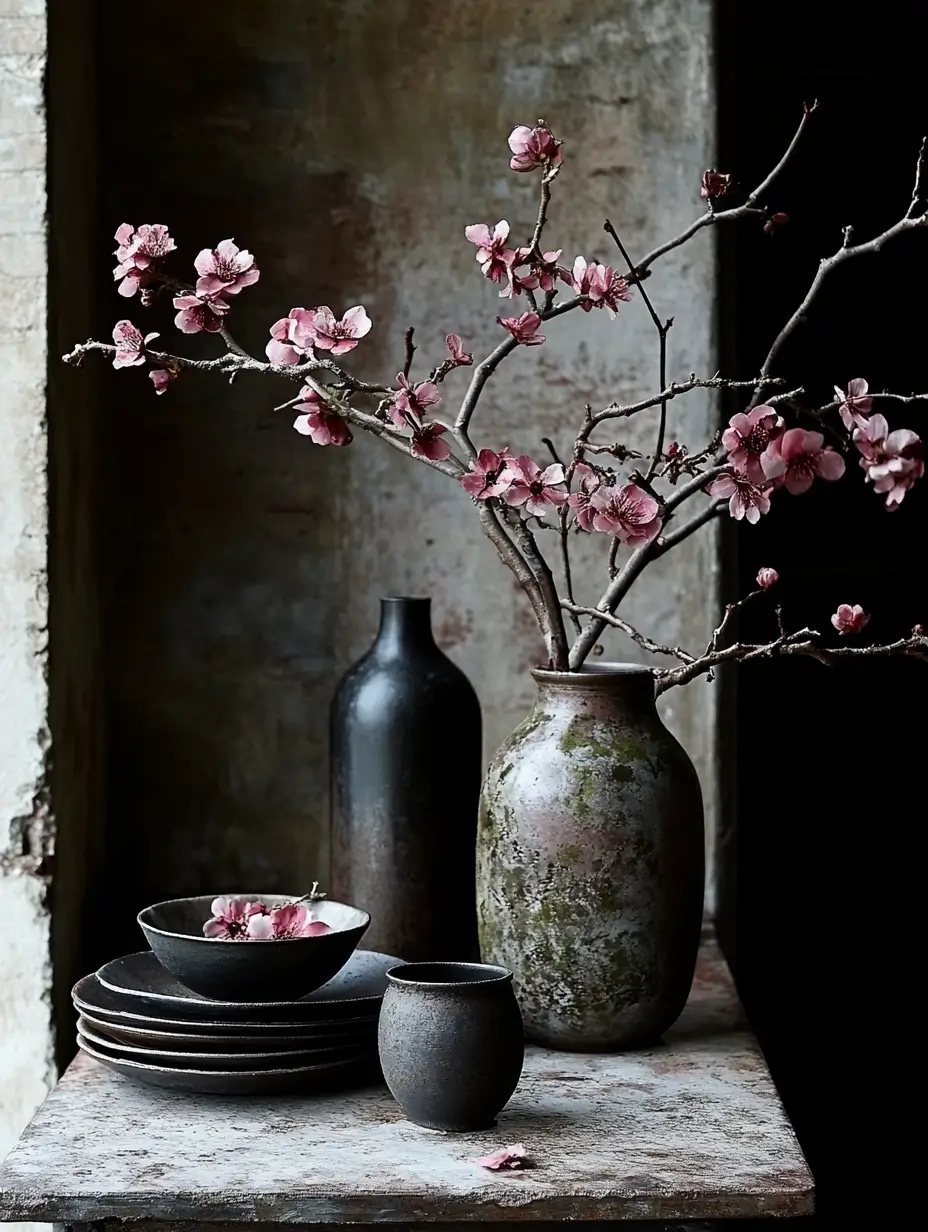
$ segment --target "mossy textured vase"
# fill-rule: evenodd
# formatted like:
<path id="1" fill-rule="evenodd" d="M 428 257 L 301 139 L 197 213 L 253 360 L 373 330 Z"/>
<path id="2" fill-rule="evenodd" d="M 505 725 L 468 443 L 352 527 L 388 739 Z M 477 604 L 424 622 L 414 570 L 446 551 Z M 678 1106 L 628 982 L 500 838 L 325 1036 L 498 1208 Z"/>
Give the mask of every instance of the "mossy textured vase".
<path id="1" fill-rule="evenodd" d="M 482 792 L 478 839 L 478 914 L 482 960 L 511 968 L 528 1038 L 548 1046 L 568 1050 L 615 1051 L 653 1041 L 673 1024 L 686 1002 L 693 976 L 701 928 L 704 879 L 703 809 L 698 777 L 685 751 L 662 723 L 655 706 L 653 676 L 642 666 L 609 664 L 577 673 L 534 671 L 538 692 L 534 709 L 500 748 L 489 768 Z"/>

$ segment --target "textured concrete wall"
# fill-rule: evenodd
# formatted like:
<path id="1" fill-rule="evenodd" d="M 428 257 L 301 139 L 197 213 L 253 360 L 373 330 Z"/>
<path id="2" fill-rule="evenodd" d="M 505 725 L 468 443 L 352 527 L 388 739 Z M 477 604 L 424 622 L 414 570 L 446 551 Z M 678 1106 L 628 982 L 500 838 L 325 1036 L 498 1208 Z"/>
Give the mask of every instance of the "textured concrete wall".
<path id="1" fill-rule="evenodd" d="M 102 695 L 97 648 L 97 580 L 94 567 L 97 394 L 92 373 L 82 380 L 59 363 L 64 343 L 91 330 L 92 104 L 93 28 L 86 0 L 50 7 L 32 0 L 0 0 L 0 428 L 0 806 L 0 918 L 4 920 L 0 962 L 0 1157 L 11 1145 L 56 1075 L 56 1063 L 73 1055 L 74 1035 L 68 990 L 83 966 L 94 903 L 92 874 L 99 865 Z"/>
<path id="2" fill-rule="evenodd" d="M 699 174 L 711 161 L 713 119 L 710 0 L 545 0 L 531 7 L 477 0 L 450 6 L 430 0 L 281 0 L 272 6 L 229 0 L 218 22 L 211 7 L 165 0 L 157 18 L 125 6 L 104 33 L 106 233 L 122 222 L 167 221 L 188 255 L 231 234 L 258 254 L 263 280 L 235 305 L 234 330 L 252 350 L 263 349 L 268 324 L 296 304 L 366 305 L 376 325 L 356 358 L 367 371 L 396 372 L 406 325 L 417 325 L 422 371 L 442 354 L 442 335 L 455 328 L 478 353 L 497 341 L 499 301 L 478 274 L 463 226 L 505 217 L 526 237 L 534 215 L 536 182 L 506 170 L 509 127 L 543 114 L 567 142 L 568 163 L 551 212 L 550 240 L 569 254 L 612 256 L 600 229 L 608 213 L 635 254 L 680 226 L 697 212 Z M 110 380 L 108 561 L 112 582 L 107 630 L 111 689 L 111 853 L 133 869 L 125 903 L 219 882 L 304 889 L 327 860 L 326 710 L 333 683 L 372 638 L 382 593 L 431 594 L 440 641 L 472 677 L 483 702 L 489 752 L 523 715 L 533 692 L 526 671 L 541 655 L 530 611 L 479 530 L 458 487 L 365 438 L 348 450 L 316 449 L 269 409 L 288 392 L 246 379 L 233 386 L 187 377 L 156 403 L 143 374 Z M 602 314 L 576 315 L 550 327 L 544 348 L 520 351 L 494 380 L 474 429 L 480 442 L 541 453 L 540 436 L 551 435 L 564 450 L 584 405 L 654 391 L 657 350 L 645 312 L 636 303 L 613 325 Z M 707 536 L 649 575 L 631 600 L 631 615 L 661 639 L 699 644 L 712 624 L 716 547 Z M 670 350 L 673 375 L 713 367 L 713 252 L 706 237 L 665 262 L 650 284 L 659 312 L 676 316 Z M 695 757 L 712 798 L 713 691 L 698 683 L 666 703 L 671 722 Z M 672 436 L 697 447 L 707 435 L 712 409 L 697 400 L 673 408 Z M 588 602 L 601 591 L 607 544 L 597 540 L 578 552 L 578 590 Z M 644 446 L 653 439 L 654 421 L 640 424 L 628 443 Z M 149 328 L 169 329 L 169 312 L 156 307 Z M 111 295 L 108 320 L 126 305 Z"/>
<path id="3" fill-rule="evenodd" d="M 4 920 L 0 962 L 0 1157 L 11 1145 L 54 1078 L 54 1044 L 51 1015 L 51 925 L 47 894 L 52 831 L 47 760 L 50 742 L 46 672 L 48 644 L 46 431 L 45 418 L 46 195 L 45 190 L 46 131 L 43 102 L 46 38 L 45 5 L 34 0 L 1 0 L 0 5 L 0 426 L 0 679 L 0 918 Z"/>

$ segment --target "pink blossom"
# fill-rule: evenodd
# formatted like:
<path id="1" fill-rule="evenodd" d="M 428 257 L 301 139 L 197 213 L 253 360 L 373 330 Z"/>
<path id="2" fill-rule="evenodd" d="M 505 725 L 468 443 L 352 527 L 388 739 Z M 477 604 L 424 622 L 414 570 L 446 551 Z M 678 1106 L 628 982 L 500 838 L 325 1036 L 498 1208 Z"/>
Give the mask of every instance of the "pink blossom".
<path id="1" fill-rule="evenodd" d="M 459 335 L 453 333 L 446 336 L 446 346 L 449 359 L 454 366 L 470 366 L 473 362 L 473 357 L 472 353 L 464 351 L 462 341 Z"/>
<path id="2" fill-rule="evenodd" d="M 523 1144 L 514 1144 L 505 1148 L 499 1149 L 475 1160 L 476 1164 L 493 1171 L 522 1169 L 528 1165 L 528 1159 L 526 1149 Z"/>
<path id="3" fill-rule="evenodd" d="M 157 395 L 162 395 L 173 381 L 177 379 L 178 373 L 171 369 L 166 369 L 156 368 L 149 371 L 149 378 L 153 384 Z"/>
<path id="4" fill-rule="evenodd" d="M 873 397 L 868 393 L 868 382 L 861 378 L 856 378 L 849 381 L 847 390 L 843 391 L 839 386 L 834 386 L 835 395 L 840 402 L 839 412 L 846 428 L 850 431 L 855 427 L 866 428 L 867 422 L 872 410 Z"/>
<path id="5" fill-rule="evenodd" d="M 511 170 L 521 172 L 528 172 L 540 168 L 551 168 L 559 166 L 563 160 L 561 144 L 544 124 L 540 124 L 534 127 L 518 126 L 513 129 L 508 139 L 508 143 L 513 156 L 510 161 Z"/>
<path id="6" fill-rule="evenodd" d="M 142 365 L 146 362 L 145 349 L 147 343 L 160 336 L 155 332 L 143 336 L 142 332 L 128 320 L 120 320 L 115 326 L 112 334 L 116 347 L 116 351 L 113 361 L 113 367 L 118 369 L 130 366 Z"/>
<path id="7" fill-rule="evenodd" d="M 516 258 L 516 251 L 506 246 L 510 228 L 508 221 L 502 220 L 497 223 L 492 232 L 486 224 L 473 224 L 465 227 L 465 235 L 468 241 L 477 246 L 476 258 L 485 277 L 494 282 L 499 282 L 508 277 L 510 269 Z"/>
<path id="8" fill-rule="evenodd" d="M 571 284 L 578 295 L 587 297 L 581 305 L 583 310 L 589 312 L 593 307 L 606 308 L 612 318 L 616 317 L 620 302 L 629 302 L 633 296 L 626 280 L 619 276 L 613 268 L 595 263 L 588 263 L 584 257 L 578 256 L 575 260 L 572 271 Z"/>
<path id="9" fill-rule="evenodd" d="M 238 294 L 241 289 L 258 281 L 260 274 L 254 263 L 254 256 L 248 251 L 239 249 L 231 238 L 220 242 L 215 250 L 202 249 L 196 258 L 194 264 L 199 276 L 196 286 L 197 292 L 205 296 L 228 295 Z"/>
<path id="10" fill-rule="evenodd" d="M 211 907 L 212 917 L 203 924 L 203 933 L 207 938 L 234 940 L 245 936 L 248 924 L 252 917 L 259 916 L 267 910 L 263 903 L 224 896 L 220 896 L 213 900 Z"/>
<path id="11" fill-rule="evenodd" d="M 222 318 L 229 312 L 229 305 L 220 297 L 204 297 L 198 294 L 184 294 L 173 298 L 173 306 L 179 310 L 175 319 L 175 325 L 182 332 L 190 334 L 203 331 L 210 332 L 217 332 L 222 329 Z"/>
<path id="12" fill-rule="evenodd" d="M 621 487 L 603 484 L 591 494 L 590 501 L 594 509 L 592 523 L 594 530 L 615 535 L 625 545 L 635 547 L 648 543 L 656 537 L 661 528 L 660 506 L 656 500 L 632 482 Z"/>
<path id="13" fill-rule="evenodd" d="M 524 275 L 519 274 L 513 265 L 508 271 L 508 279 L 503 283 L 499 294 L 499 298 L 515 298 L 524 293 L 537 289 L 539 285 L 539 280 L 536 274 L 531 271 Z"/>
<path id="14" fill-rule="evenodd" d="M 861 454 L 860 465 L 865 470 L 867 481 L 873 482 L 875 491 L 886 496 L 886 508 L 891 511 L 898 509 L 906 493 L 924 474 L 923 445 L 919 436 L 911 430 L 900 429 L 890 432 L 887 420 L 880 414 L 874 414 L 862 427 L 855 430 L 853 435 L 854 443 Z"/>
<path id="15" fill-rule="evenodd" d="M 477 500 L 484 500 L 501 496 L 506 492 L 514 477 L 508 465 L 510 461 L 508 451 L 505 447 L 501 452 L 497 453 L 489 449 L 480 450 L 477 459 L 471 462 L 469 471 L 461 477 L 461 484 L 468 493 Z"/>
<path id="16" fill-rule="evenodd" d="M 752 524 L 756 524 L 761 516 L 769 512 L 770 506 L 769 492 L 749 479 L 743 472 L 734 471 L 718 477 L 705 489 L 712 497 L 729 498 L 729 513 L 735 520 L 745 519 Z"/>
<path id="17" fill-rule="evenodd" d="M 400 427 L 409 426 L 411 416 L 414 422 L 413 427 L 417 424 L 428 407 L 441 403 L 441 395 L 436 385 L 431 382 L 424 382 L 413 385 L 405 374 L 399 373 L 396 378 L 400 388 L 394 396 L 390 411 L 391 418 Z"/>
<path id="18" fill-rule="evenodd" d="M 700 196 L 705 199 L 713 199 L 724 195 L 728 191 L 731 181 L 730 174 L 721 173 L 714 169 L 708 169 L 702 175 L 700 190 Z"/>
<path id="19" fill-rule="evenodd" d="M 347 310 L 341 320 L 336 320 L 332 310 L 327 306 L 321 306 L 314 311 L 312 330 L 314 335 L 313 344 L 318 349 L 331 352 L 334 357 L 349 352 L 357 346 L 359 340 L 369 332 L 372 326 L 372 322 L 363 306 L 358 305 Z"/>
<path id="20" fill-rule="evenodd" d="M 118 263 L 114 271 L 114 279 L 119 281 L 118 293 L 130 298 L 140 287 L 153 280 L 158 270 L 161 260 L 177 247 L 164 224 L 145 224 L 136 229 L 126 222 L 120 226 L 115 235 L 117 246 L 115 253 Z"/>
<path id="21" fill-rule="evenodd" d="M 745 413 L 739 413 L 732 417 L 722 437 L 722 445 L 729 455 L 728 460 L 736 470 L 744 472 L 751 481 L 763 485 L 765 478 L 761 458 L 771 441 L 782 433 L 784 425 L 782 419 L 771 406 L 760 405 Z"/>
<path id="22" fill-rule="evenodd" d="M 537 313 L 527 312 L 516 318 L 512 317 L 508 318 L 497 317 L 497 322 L 510 333 L 517 343 L 527 346 L 539 345 L 545 342 L 545 336 L 537 332 L 541 324 L 541 318 Z"/>
<path id="23" fill-rule="evenodd" d="M 287 317 L 277 320 L 270 330 L 271 340 L 266 346 L 265 354 L 272 363 L 286 365 L 299 363 L 303 355 L 312 345 L 311 337 L 306 342 L 305 347 L 294 342 L 291 337 L 291 330 L 302 338 L 308 325 L 311 331 L 312 318 L 315 310 L 307 310 L 301 307 L 291 309 Z"/>
<path id="24" fill-rule="evenodd" d="M 293 426 L 298 433 L 309 436 L 314 443 L 321 446 L 346 446 L 352 442 L 353 437 L 346 420 L 336 413 L 329 410 L 311 387 L 306 386 L 301 392 L 301 398 L 304 403 L 310 403 L 310 409 L 296 417 Z"/>
<path id="25" fill-rule="evenodd" d="M 761 464 L 765 478 L 774 480 L 777 487 L 784 485 L 791 494 L 802 494 L 810 488 L 816 476 L 827 481 L 835 481 L 845 473 L 845 463 L 843 457 L 832 448 L 824 446 L 824 436 L 820 433 L 793 427 L 773 439 L 761 457 Z"/>
<path id="26" fill-rule="evenodd" d="M 438 423 L 432 423 L 413 428 L 411 444 L 411 451 L 413 456 L 437 461 L 441 461 L 449 457 L 451 453 L 451 449 L 448 443 L 440 438 L 449 430 L 445 425 Z"/>
<path id="27" fill-rule="evenodd" d="M 309 909 L 301 904 L 291 904 L 273 909 L 270 913 L 270 921 L 272 926 L 274 939 L 278 940 L 319 936 L 332 932 L 331 926 L 320 920 L 313 920 Z"/>
<path id="28" fill-rule="evenodd" d="M 775 212 L 765 222 L 763 228 L 764 233 L 771 236 L 789 224 L 790 220 L 788 215 L 783 212 Z"/>
<path id="29" fill-rule="evenodd" d="M 602 477 L 591 467 L 585 463 L 578 463 L 574 469 L 574 479 L 578 481 L 577 488 L 568 496 L 568 504 L 574 509 L 576 522 L 579 527 L 589 533 L 593 528 L 592 524 L 596 509 L 592 502 L 592 495 L 602 483 Z"/>
<path id="30" fill-rule="evenodd" d="M 860 605 L 841 604 L 831 618 L 831 622 L 835 629 L 843 636 L 861 632 L 869 622 L 870 618 Z"/>
<path id="31" fill-rule="evenodd" d="M 672 459 L 681 456 L 683 452 L 683 449 L 679 442 L 674 440 L 670 442 L 665 451 L 665 455 L 668 459 Z"/>
<path id="32" fill-rule="evenodd" d="M 532 256 L 532 249 L 528 247 L 520 247 L 516 252 L 516 259 L 510 273 L 511 288 L 501 290 L 500 297 L 516 295 L 521 289 L 533 290 L 539 287 L 546 292 L 554 289 L 558 279 L 570 284 L 572 280 L 571 272 L 557 264 L 563 250 L 552 250 Z M 527 264 L 531 267 L 528 277 L 522 277 L 515 273 L 514 269 Z"/>
<path id="33" fill-rule="evenodd" d="M 538 517 L 543 517 L 549 508 L 564 504 L 569 499 L 563 486 L 565 482 L 565 474 L 562 464 L 553 464 L 542 470 L 530 456 L 523 455 L 509 460 L 508 467 L 512 474 L 512 480 L 503 497 L 507 504 L 517 507 L 523 507 L 526 513 Z"/>
<path id="34" fill-rule="evenodd" d="M 759 571 L 757 575 L 756 581 L 759 588 L 765 590 L 769 589 L 779 581 L 779 576 L 776 570 L 770 567 L 762 567 Z"/>

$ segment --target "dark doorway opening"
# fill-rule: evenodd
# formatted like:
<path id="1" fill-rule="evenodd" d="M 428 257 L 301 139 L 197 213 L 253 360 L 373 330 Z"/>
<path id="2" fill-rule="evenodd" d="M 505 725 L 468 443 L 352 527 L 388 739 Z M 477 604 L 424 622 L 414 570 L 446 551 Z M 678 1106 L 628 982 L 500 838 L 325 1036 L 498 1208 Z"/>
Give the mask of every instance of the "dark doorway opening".
<path id="1" fill-rule="evenodd" d="M 921 870 L 916 837 L 923 822 L 927 668 L 910 660 L 879 660 L 833 672 L 814 662 L 792 660 L 742 671 L 734 690 L 737 840 L 725 852 L 722 910 L 736 944 L 738 983 L 818 1182 L 821 1214 L 889 1213 L 905 1191 L 909 1031 L 917 1027 Z M 757 183 L 789 140 L 805 100 L 822 100 L 807 142 L 768 200 L 792 222 L 773 239 L 750 226 L 722 238 L 724 370 L 754 374 L 775 332 L 800 301 L 821 259 L 841 244 L 841 227 L 852 223 L 856 240 L 871 238 L 903 215 L 911 197 L 917 151 L 928 124 L 921 57 L 921 7 L 894 1 L 877 6 L 814 5 L 785 0 L 774 5 L 720 4 L 721 166 L 745 184 Z M 787 621 L 824 628 L 839 602 L 860 603 L 873 617 L 867 633 L 882 641 L 905 635 L 917 621 L 928 624 L 928 482 L 911 492 L 897 513 L 888 514 L 851 459 L 844 480 L 796 498 L 778 497 L 775 515 L 739 532 L 729 591 L 744 594 L 762 565 L 778 569 Z M 928 390 L 926 283 L 927 233 L 917 233 L 837 271 L 807 322 L 781 356 L 780 375 L 812 379 L 824 402 L 833 384 L 864 376 L 872 387 L 907 392 Z M 928 403 L 882 407 L 892 427 L 910 427 L 928 438 Z M 770 612 L 744 620 L 743 634 L 767 637 Z"/>

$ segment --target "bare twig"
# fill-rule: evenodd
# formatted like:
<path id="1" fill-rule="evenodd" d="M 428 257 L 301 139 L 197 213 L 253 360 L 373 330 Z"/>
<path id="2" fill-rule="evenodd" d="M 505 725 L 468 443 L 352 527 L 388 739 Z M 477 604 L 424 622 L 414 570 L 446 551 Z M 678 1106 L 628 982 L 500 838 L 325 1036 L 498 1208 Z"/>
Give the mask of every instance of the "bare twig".
<path id="1" fill-rule="evenodd" d="M 747 380 L 734 380 L 718 376 L 710 378 L 697 378 L 694 373 L 684 382 L 672 382 L 655 395 L 630 404 L 613 403 L 599 411 L 590 414 L 590 428 L 606 420 L 631 417 L 642 411 L 662 404 L 697 389 L 719 389 L 723 390 L 754 389 L 759 381 L 757 377 Z M 777 379 L 775 385 L 784 385 L 785 381 Z"/>
<path id="2" fill-rule="evenodd" d="M 659 341 L 659 389 L 664 390 L 667 384 L 667 336 L 673 324 L 673 317 L 662 321 L 655 309 L 643 281 L 639 281 L 639 292 L 657 332 Z M 656 446 L 645 477 L 648 481 L 653 477 L 663 451 L 666 429 L 667 407 L 667 398 L 661 396 L 659 425 Z M 631 277 L 636 277 L 636 269 L 625 247 L 611 221 L 607 219 L 604 224 L 604 230 L 612 237 L 622 256 Z"/>
<path id="3" fill-rule="evenodd" d="M 727 509 L 729 502 L 727 498 L 720 498 L 707 506 L 687 522 L 680 526 L 676 530 L 656 541 L 656 545 L 653 555 L 655 559 L 665 554 Z"/>
<path id="4" fill-rule="evenodd" d="M 845 659 L 891 656 L 906 656 L 928 661 L 928 637 L 914 634 L 888 644 L 854 647 L 827 648 L 820 645 L 821 634 L 808 627 L 791 634 L 783 633 L 771 642 L 763 644 L 737 643 L 721 650 L 711 652 L 681 667 L 656 670 L 656 692 L 660 694 L 673 686 L 685 684 L 701 675 L 706 675 L 722 663 L 734 661 L 744 662 L 787 655 L 801 655 L 813 657 L 829 667 Z"/>
<path id="5" fill-rule="evenodd" d="M 923 207 L 921 213 L 912 212 L 923 206 L 925 145 L 923 140 L 918 156 L 912 200 L 905 215 L 880 235 L 856 245 L 842 245 L 829 257 L 822 259 L 810 286 L 801 302 L 776 336 L 760 369 L 760 378 L 749 407 L 759 405 L 768 386 L 772 368 L 784 345 L 797 328 L 806 318 L 811 307 L 828 275 L 850 258 L 877 254 L 887 243 L 903 234 L 928 224 L 928 212 Z"/>
<path id="6" fill-rule="evenodd" d="M 692 663 L 696 661 L 695 657 L 679 647 L 665 646 L 652 641 L 623 619 L 613 614 L 603 613 L 596 609 L 581 606 L 562 598 L 561 606 L 570 613 L 578 616 L 583 615 L 602 621 L 609 626 L 621 630 L 646 652 L 676 658 L 684 663 Z"/>
<path id="7" fill-rule="evenodd" d="M 741 205 L 725 210 L 717 211 L 710 208 L 674 238 L 660 245 L 646 255 L 635 270 L 639 280 L 645 276 L 656 260 L 685 243 L 704 228 L 721 223 L 738 221 L 748 217 L 764 217 L 765 211 L 757 206 L 759 198 L 767 191 L 789 162 L 800 142 L 811 116 L 817 108 L 817 102 L 805 106 L 803 115 L 797 129 L 784 154 L 774 168 L 748 196 Z"/>
<path id="8" fill-rule="evenodd" d="M 406 330 L 404 335 L 405 355 L 403 370 L 403 375 L 407 378 L 409 377 L 415 352 L 418 348 L 414 342 L 414 327 L 410 326 Z"/>

